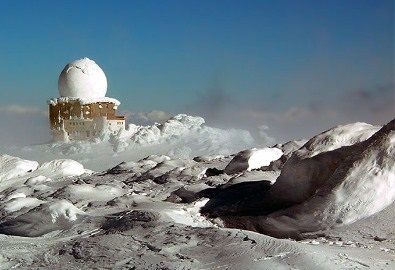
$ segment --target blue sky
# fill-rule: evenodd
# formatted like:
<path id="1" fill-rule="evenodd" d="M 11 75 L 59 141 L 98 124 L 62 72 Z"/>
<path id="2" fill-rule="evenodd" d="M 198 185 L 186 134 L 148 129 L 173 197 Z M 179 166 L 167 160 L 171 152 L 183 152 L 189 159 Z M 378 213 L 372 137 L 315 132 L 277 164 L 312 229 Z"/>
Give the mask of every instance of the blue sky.
<path id="1" fill-rule="evenodd" d="M 21 121 L 23 114 L 37 114 L 41 125 L 47 125 L 43 112 L 47 110 L 46 100 L 58 96 L 57 81 L 60 72 L 67 63 L 85 56 L 95 60 L 106 73 L 109 84 L 107 95 L 122 101 L 121 109 L 136 117 L 136 113 L 146 113 L 156 110 L 169 114 L 184 113 L 202 115 L 211 125 L 259 130 L 260 126 L 268 126 L 267 133 L 279 139 L 309 136 L 338 124 L 360 121 L 381 125 L 395 116 L 394 67 L 394 1 L 352 0 L 317 1 L 313 0 L 245 1 L 220 0 L 202 1 L 175 0 L 113 1 L 53 1 L 5 0 L 0 3 L 0 111 L 20 117 L 13 122 Z"/>

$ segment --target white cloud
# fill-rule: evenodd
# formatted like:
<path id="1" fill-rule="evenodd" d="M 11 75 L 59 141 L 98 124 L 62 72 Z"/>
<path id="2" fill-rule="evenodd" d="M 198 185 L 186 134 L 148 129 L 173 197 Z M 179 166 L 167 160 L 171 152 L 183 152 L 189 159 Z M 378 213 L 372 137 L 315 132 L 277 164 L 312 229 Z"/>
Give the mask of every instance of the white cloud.
<path id="1" fill-rule="evenodd" d="M 125 115 L 127 119 L 128 122 L 139 125 L 150 125 L 157 122 L 162 123 L 171 118 L 173 115 L 163 111 L 158 110 L 154 110 L 150 112 L 136 112 L 124 111 L 120 112 L 120 114 Z"/>
<path id="2" fill-rule="evenodd" d="M 300 121 L 306 121 L 310 119 L 331 119 L 335 118 L 339 116 L 337 112 L 333 110 L 317 110 L 306 107 L 300 107 L 294 106 L 289 108 L 285 111 L 279 112 L 267 112 L 255 109 L 248 109 L 240 113 L 247 118 L 258 120 L 266 125 L 270 127 L 269 123 L 273 123 L 286 124 L 294 123 Z"/>
<path id="3" fill-rule="evenodd" d="M 173 116 L 163 111 L 153 110 L 155 111 L 152 111 L 147 113 L 143 113 L 141 112 L 137 114 L 138 117 L 146 121 L 153 121 L 160 122 L 165 121 L 172 117 Z"/>
<path id="4" fill-rule="evenodd" d="M 46 110 L 41 109 L 37 107 L 26 106 L 18 105 L 15 104 L 13 105 L 4 106 L 0 107 L 0 112 L 4 113 L 17 114 L 23 115 L 24 114 L 39 114 L 48 115 L 48 111 Z"/>
<path id="5" fill-rule="evenodd" d="M 249 130 L 256 139 L 271 145 L 274 141 L 281 143 L 291 140 L 297 139 L 308 138 L 317 134 L 322 131 L 342 123 L 347 123 L 347 119 L 343 119 L 344 115 L 335 110 L 320 108 L 296 106 L 292 106 L 286 110 L 277 112 L 267 111 L 263 108 L 241 107 L 234 107 L 222 113 L 221 117 L 217 117 L 216 121 L 210 121 L 210 115 L 202 115 L 206 120 L 209 125 L 231 128 L 239 128 Z"/>

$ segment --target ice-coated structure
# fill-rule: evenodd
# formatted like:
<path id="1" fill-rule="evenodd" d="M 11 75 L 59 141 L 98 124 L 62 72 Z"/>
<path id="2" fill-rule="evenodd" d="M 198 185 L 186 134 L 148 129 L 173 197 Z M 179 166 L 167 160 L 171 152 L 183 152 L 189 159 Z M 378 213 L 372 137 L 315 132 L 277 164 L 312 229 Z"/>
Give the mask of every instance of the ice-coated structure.
<path id="1" fill-rule="evenodd" d="M 121 104 L 118 100 L 111 98 L 105 96 L 107 91 L 107 79 L 102 69 L 92 60 L 86 57 L 74 61 L 66 65 L 59 76 L 58 87 L 60 97 L 52 99 L 48 101 L 50 127 L 54 141 L 85 140 L 99 135 L 103 133 L 116 133 L 120 130 L 125 128 L 125 117 L 116 115 L 117 107 Z"/>
<path id="2" fill-rule="evenodd" d="M 94 98 L 101 98 L 105 97 L 107 90 L 107 79 L 102 69 L 93 61 L 87 58 L 83 58 L 74 61 L 65 66 L 59 77 L 58 82 L 58 88 L 61 97 Z"/>

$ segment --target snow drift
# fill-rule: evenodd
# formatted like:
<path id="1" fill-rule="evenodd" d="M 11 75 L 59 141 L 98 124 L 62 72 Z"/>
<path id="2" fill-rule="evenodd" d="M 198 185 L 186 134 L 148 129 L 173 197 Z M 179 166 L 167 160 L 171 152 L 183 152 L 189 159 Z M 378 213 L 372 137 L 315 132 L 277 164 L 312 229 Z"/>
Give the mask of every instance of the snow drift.
<path id="1" fill-rule="evenodd" d="M 395 165 L 395 119 L 377 131 L 371 126 L 358 123 L 352 125 L 340 126 L 319 135 L 310 140 L 299 150 L 293 153 L 282 169 L 280 175 L 272 186 L 266 184 L 263 189 L 256 183 L 251 183 L 248 190 L 243 195 L 243 186 L 239 187 L 237 197 L 230 196 L 236 187 L 231 187 L 223 190 L 206 204 L 202 211 L 208 215 L 219 217 L 223 220 L 226 226 L 246 229 L 281 237 L 297 236 L 305 232 L 316 231 L 351 223 L 380 211 L 395 201 L 395 173 L 393 169 Z M 262 189 L 252 194 L 248 193 L 255 186 Z"/>
<path id="2" fill-rule="evenodd" d="M 59 200 L 59 201 L 44 203 L 37 206 L 28 212 L 17 217 L 1 223 L 0 226 L 0 233 L 5 234 L 34 237 L 58 230 L 65 230 L 70 228 L 82 220 L 86 215 L 85 213 L 66 200 Z"/>
<path id="3" fill-rule="evenodd" d="M 282 150 L 275 147 L 271 148 L 265 147 L 267 148 L 259 149 L 255 148 L 247 150 L 242 151 L 237 154 L 225 168 L 224 172 L 228 174 L 233 174 L 239 172 L 245 171 L 249 171 L 261 168 L 261 167 L 270 165 L 271 162 L 279 159 L 283 154 Z"/>
<path id="4" fill-rule="evenodd" d="M 179 114 L 161 124 L 157 123 L 149 126 L 140 126 L 132 124 L 128 125 L 127 129 L 121 130 L 116 134 L 104 133 L 88 141 L 57 142 L 49 144 L 28 146 L 21 148 L 14 148 L 0 147 L 0 151 L 8 153 L 10 155 L 35 160 L 41 163 L 51 161 L 55 159 L 64 158 L 75 160 L 92 170 L 101 171 L 111 168 L 124 161 L 137 161 L 150 155 L 166 155 L 173 158 L 181 158 L 185 159 L 205 155 L 229 155 L 239 151 L 251 148 L 257 146 L 256 142 L 249 132 L 245 130 L 235 129 L 224 129 L 216 128 L 205 125 L 205 121 L 202 117 Z M 266 141 L 260 142 L 265 146 Z"/>
<path id="5" fill-rule="evenodd" d="M 6 180 L 22 176 L 28 173 L 29 172 L 36 170 L 39 165 L 38 162 L 34 161 L 24 160 L 20 158 L 7 155 L 1 155 L 0 158 L 0 182 Z"/>
<path id="6" fill-rule="evenodd" d="M 130 147 L 167 144 L 181 148 L 184 154 L 178 153 L 183 158 L 190 157 L 191 152 L 195 154 L 200 151 L 204 150 L 206 154 L 211 153 L 217 153 L 221 154 L 225 151 L 230 154 L 229 150 L 233 150 L 235 146 L 233 142 L 238 141 L 240 147 L 250 146 L 255 142 L 248 131 L 231 129 L 225 130 L 209 127 L 204 125 L 205 121 L 203 118 L 196 116 L 191 116 L 183 114 L 178 114 L 162 124 L 155 124 L 151 126 L 137 126 L 131 123 L 127 130 L 122 131 L 118 134 L 111 137 L 110 141 L 113 145 L 114 152 L 125 151 Z M 174 154 L 174 150 L 171 152 Z"/>
<path id="7" fill-rule="evenodd" d="M 73 155 L 102 169 L 98 174 L 85 169 L 81 163 L 70 159 L 59 159 L 43 162 L 31 161 L 6 155 L 1 156 L 0 187 L 0 265 L 9 269 L 13 267 L 56 269 L 66 264 L 70 269 L 90 268 L 183 269 L 287 269 L 291 266 L 300 269 L 340 269 L 368 267 L 375 269 L 393 269 L 395 248 L 393 236 L 395 187 L 394 181 L 394 120 L 382 128 L 360 123 L 341 126 L 326 131 L 307 141 L 294 141 L 272 147 L 240 149 L 228 154 L 196 154 L 211 152 L 198 147 L 207 146 L 212 150 L 226 142 L 234 144 L 241 133 L 237 130 L 229 141 L 222 131 L 202 126 L 202 119 L 180 116 L 162 125 L 131 129 L 125 133 L 110 137 L 108 141 L 47 145 L 40 148 L 31 147 L 27 149 L 37 157 L 61 149 L 69 151 L 69 157 Z M 303 242 L 266 236 L 304 238 Z M 113 147 L 120 142 L 124 151 L 113 152 Z M 122 160 L 116 166 L 110 167 L 116 160 Z M 157 155 L 145 155 L 153 150 Z"/>

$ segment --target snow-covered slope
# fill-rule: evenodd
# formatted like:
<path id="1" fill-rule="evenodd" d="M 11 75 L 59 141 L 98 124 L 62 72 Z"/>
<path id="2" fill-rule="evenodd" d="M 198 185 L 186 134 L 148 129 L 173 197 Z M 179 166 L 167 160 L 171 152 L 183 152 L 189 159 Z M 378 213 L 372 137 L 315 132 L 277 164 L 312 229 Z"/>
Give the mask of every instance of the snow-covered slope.
<path id="1" fill-rule="evenodd" d="M 358 123 L 351 123 L 353 124 L 340 125 L 324 132 L 314 137 L 304 144 L 305 145 L 294 154 L 302 158 L 312 157 L 320 153 L 329 151 L 337 149 L 341 147 L 352 145 L 359 142 L 366 140 L 379 130 L 381 128 L 378 126 L 373 126 L 369 124 L 356 122 Z"/>
<path id="2" fill-rule="evenodd" d="M 225 190 L 222 195 L 212 199 L 205 207 L 203 211 L 216 216 L 222 216 L 227 226 L 249 229 L 281 237 L 325 229 L 344 224 L 348 224 L 376 213 L 393 203 L 395 199 L 395 144 L 395 121 L 393 120 L 367 139 L 368 135 L 372 135 L 372 128 L 368 125 L 366 135 L 359 129 L 357 133 L 350 125 L 344 127 L 351 132 L 345 133 L 343 127 L 339 127 L 318 136 L 309 141 L 299 150 L 295 152 L 285 164 L 280 175 L 272 186 L 262 191 L 262 197 L 247 196 L 241 200 L 234 199 L 226 201 Z M 336 142 L 336 146 L 327 145 L 328 141 Z M 239 196 L 243 198 L 243 193 L 239 189 Z"/>
<path id="3" fill-rule="evenodd" d="M 0 268 L 81 269 L 107 268 L 156 269 L 334 269 L 393 269 L 395 265 L 395 203 L 395 159 L 395 120 L 381 128 L 359 123 L 336 127 L 318 135 L 305 143 L 293 142 L 266 148 L 239 147 L 250 144 L 249 135 L 241 131 L 224 131 L 203 126 L 202 119 L 180 115 L 164 124 L 147 127 L 134 127 L 115 136 L 96 142 L 46 145 L 24 148 L 33 155 L 47 154 L 73 157 L 102 169 L 96 173 L 86 169 L 82 163 L 68 159 L 30 161 L 8 155 L 0 156 Z M 284 238 L 291 237 L 295 240 L 276 239 L 266 235 Z M 231 153 L 216 150 L 233 149 Z M 116 167 L 110 165 L 118 160 Z"/>

